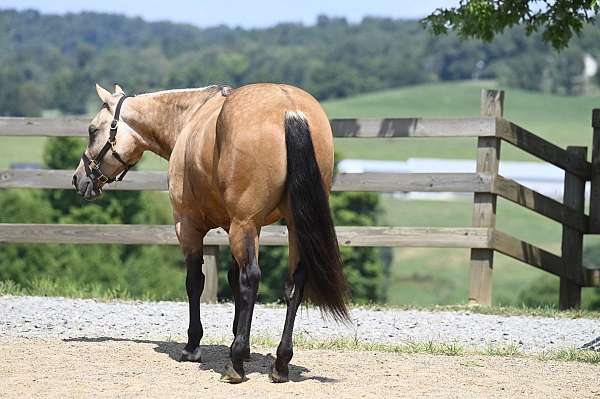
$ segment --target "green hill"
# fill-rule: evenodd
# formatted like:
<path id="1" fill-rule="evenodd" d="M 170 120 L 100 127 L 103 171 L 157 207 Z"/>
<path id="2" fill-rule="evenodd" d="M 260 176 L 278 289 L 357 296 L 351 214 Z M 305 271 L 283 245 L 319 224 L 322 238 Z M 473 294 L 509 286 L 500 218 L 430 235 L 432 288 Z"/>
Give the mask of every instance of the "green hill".
<path id="1" fill-rule="evenodd" d="M 380 91 L 345 99 L 322 102 L 331 118 L 347 117 L 459 117 L 478 116 L 480 92 L 481 88 L 495 88 L 495 83 L 487 81 L 417 85 L 394 90 Z M 592 107 L 600 107 L 600 96 L 589 96 L 573 97 L 557 96 L 508 88 L 505 95 L 505 117 L 558 145 L 590 145 L 592 136 L 590 124 Z M 412 157 L 469 158 L 474 157 L 475 141 L 471 139 L 407 139 L 393 140 L 371 139 L 338 139 L 335 148 L 344 158 L 385 159 L 403 160 Z M 40 162 L 44 139 L 28 138 L 0 138 L 0 168 L 6 168 L 11 162 Z M 525 160 L 532 158 L 506 144 L 503 149 L 503 159 Z M 141 169 L 166 169 L 166 163 L 147 155 Z"/>
<path id="2" fill-rule="evenodd" d="M 495 83 L 484 81 L 445 83 L 420 85 L 394 90 L 376 92 L 344 99 L 325 102 L 325 107 L 331 117 L 466 117 L 479 115 L 480 89 L 485 88 L 495 88 Z M 568 145 L 590 145 L 592 136 L 591 125 L 591 116 L 592 108 L 600 108 L 600 96 L 565 97 L 507 88 L 505 95 L 505 117 L 554 143 L 564 147 Z M 360 140 L 361 145 L 356 145 L 357 139 L 338 140 L 337 150 L 348 158 L 383 159 L 406 159 L 411 157 L 472 158 L 474 154 L 474 139 L 401 139 L 398 145 L 390 145 L 391 140 Z M 526 160 L 530 157 L 506 144 L 503 149 L 503 159 Z"/>
<path id="3" fill-rule="evenodd" d="M 331 117 L 465 117 L 478 115 L 481 88 L 495 88 L 494 82 L 461 82 L 422 85 L 362 95 L 346 99 L 326 102 L 325 106 Z M 388 291 L 389 303 L 423 305 L 460 303 L 466 300 L 468 287 L 469 251 L 460 249 L 428 249 L 396 248 Z M 507 88 L 505 95 L 505 117 L 560 146 L 591 144 L 592 134 L 590 125 L 592 108 L 600 106 L 600 96 L 573 97 L 554 96 Z M 341 139 L 336 141 L 336 150 L 346 158 L 395 159 L 400 160 L 412 157 L 465 158 L 473 160 L 475 153 L 475 139 L 400 139 L 380 140 Z M 384 224 L 399 226 L 470 226 L 472 202 L 401 201 L 384 197 Z M 561 229 L 560 225 L 501 199 L 498 206 L 497 226 L 502 230 L 559 254 L 560 252 Z M 547 274 L 501 255 L 496 255 L 494 277 L 494 303 L 519 305 L 523 298 L 519 295 L 540 280 L 556 285 L 558 281 Z M 502 149 L 502 160 L 533 160 L 533 158 L 505 143 Z M 557 299 L 557 291 L 551 293 L 551 299 Z M 590 294 L 590 290 L 584 290 L 584 297 Z M 586 243 L 593 242 L 593 237 L 588 237 Z"/>

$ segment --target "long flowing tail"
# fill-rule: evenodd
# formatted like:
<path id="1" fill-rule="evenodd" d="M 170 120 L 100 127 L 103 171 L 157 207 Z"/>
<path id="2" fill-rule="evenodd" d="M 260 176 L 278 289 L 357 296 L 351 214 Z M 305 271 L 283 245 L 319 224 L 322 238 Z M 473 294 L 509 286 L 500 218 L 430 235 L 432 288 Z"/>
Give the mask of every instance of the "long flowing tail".
<path id="1" fill-rule="evenodd" d="M 301 112 L 289 111 L 285 115 L 285 136 L 287 155 L 287 176 L 286 187 L 297 237 L 300 261 L 305 269 L 306 277 L 304 294 L 307 299 L 338 320 L 349 320 L 348 308 L 349 292 L 347 282 L 342 270 L 342 263 L 328 200 L 316 159 L 310 129 L 306 118 Z"/>

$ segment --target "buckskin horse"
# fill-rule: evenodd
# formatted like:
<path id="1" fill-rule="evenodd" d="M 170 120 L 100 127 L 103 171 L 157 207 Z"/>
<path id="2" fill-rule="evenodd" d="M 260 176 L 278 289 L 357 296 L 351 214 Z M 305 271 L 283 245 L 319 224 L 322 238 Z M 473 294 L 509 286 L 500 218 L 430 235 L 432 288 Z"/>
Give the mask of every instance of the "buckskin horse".
<path id="1" fill-rule="evenodd" d="M 333 172 L 333 138 L 328 118 L 317 100 L 301 89 L 289 85 L 264 83 L 248 85 L 235 89 L 223 86 L 162 91 L 129 97 L 116 83 L 113 94 L 96 84 L 96 90 L 104 105 L 89 124 L 89 143 L 73 176 L 73 185 L 84 198 L 90 200 L 100 195 L 105 184 L 122 180 L 130 167 L 139 161 L 144 151 L 150 151 L 168 160 L 168 185 L 176 232 L 187 268 L 186 289 L 189 301 L 188 341 L 181 353 L 181 361 L 201 361 L 200 343 L 203 333 L 200 315 L 200 298 L 206 278 L 202 273 L 203 239 L 210 229 L 220 227 L 228 232 L 233 261 L 227 276 L 236 303 L 233 324 L 234 338 L 223 376 L 224 381 L 237 384 L 245 379 L 243 362 L 249 358 L 251 321 L 261 273 L 258 257 L 260 228 L 284 218 L 288 228 L 289 246 L 288 274 L 283 287 L 287 310 L 282 336 L 270 374 L 272 382 L 286 382 L 289 377 L 289 363 L 293 355 L 292 335 L 297 310 L 303 299 L 307 299 L 338 320 L 348 320 L 348 290 L 328 201 Z"/>

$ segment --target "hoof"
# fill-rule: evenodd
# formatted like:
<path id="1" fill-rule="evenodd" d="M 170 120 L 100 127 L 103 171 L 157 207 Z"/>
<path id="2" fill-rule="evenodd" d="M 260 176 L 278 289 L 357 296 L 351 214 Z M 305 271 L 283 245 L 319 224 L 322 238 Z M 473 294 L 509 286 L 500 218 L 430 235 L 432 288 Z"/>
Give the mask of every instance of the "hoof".
<path id="1" fill-rule="evenodd" d="M 269 375 L 270 380 L 274 383 L 281 383 L 288 382 L 289 378 L 288 373 L 279 372 L 276 368 L 274 363 L 271 369 L 271 370 L 271 371 Z"/>
<path id="2" fill-rule="evenodd" d="M 244 377 L 243 372 L 241 374 L 239 373 L 235 370 L 231 361 L 229 361 L 225 368 L 224 374 L 222 376 L 220 381 L 232 384 L 236 384 L 240 383 L 244 381 Z"/>
<path id="3" fill-rule="evenodd" d="M 185 349 L 182 350 L 180 361 L 185 362 L 201 362 L 201 351 L 199 347 L 198 347 L 192 352 L 190 352 Z"/>

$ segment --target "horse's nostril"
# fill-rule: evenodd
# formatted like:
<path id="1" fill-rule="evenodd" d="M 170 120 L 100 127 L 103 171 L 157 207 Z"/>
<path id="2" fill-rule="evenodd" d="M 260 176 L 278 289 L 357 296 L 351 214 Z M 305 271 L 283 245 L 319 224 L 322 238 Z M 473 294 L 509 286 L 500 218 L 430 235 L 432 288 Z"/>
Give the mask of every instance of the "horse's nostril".
<path id="1" fill-rule="evenodd" d="M 74 175 L 72 181 L 73 186 L 76 187 L 77 187 L 77 177 L 78 176 Z"/>

